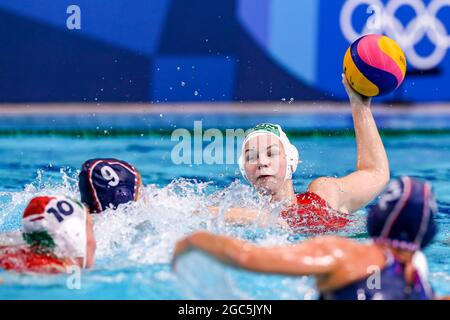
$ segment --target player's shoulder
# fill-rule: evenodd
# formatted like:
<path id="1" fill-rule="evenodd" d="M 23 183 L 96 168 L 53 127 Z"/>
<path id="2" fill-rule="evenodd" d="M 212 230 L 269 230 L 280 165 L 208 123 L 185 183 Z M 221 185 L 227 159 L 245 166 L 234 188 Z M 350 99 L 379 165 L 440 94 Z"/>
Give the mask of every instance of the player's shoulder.
<path id="1" fill-rule="evenodd" d="M 308 192 L 314 193 L 326 201 L 332 207 L 337 210 L 339 210 L 339 190 L 340 192 L 339 179 L 332 177 L 327 177 L 323 176 L 325 177 L 320 177 L 313 180 L 308 187 Z"/>
<path id="2" fill-rule="evenodd" d="M 308 187 L 308 191 L 314 192 L 317 193 L 316 191 L 320 192 L 322 188 L 326 188 L 327 189 L 331 187 L 332 188 L 339 188 L 339 179 L 334 177 L 322 176 L 312 180 Z"/>

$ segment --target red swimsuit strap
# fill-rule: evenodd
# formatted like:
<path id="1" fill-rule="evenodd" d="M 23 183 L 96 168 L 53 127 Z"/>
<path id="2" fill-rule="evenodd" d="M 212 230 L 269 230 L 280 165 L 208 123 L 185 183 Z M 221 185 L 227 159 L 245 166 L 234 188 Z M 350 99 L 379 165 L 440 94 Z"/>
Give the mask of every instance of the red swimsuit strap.
<path id="1" fill-rule="evenodd" d="M 327 202 L 321 197 L 315 193 L 313 192 L 308 191 L 306 192 L 297 194 L 296 196 L 298 205 L 309 205 L 313 203 L 325 208 L 325 207 L 329 207 L 331 208 Z"/>

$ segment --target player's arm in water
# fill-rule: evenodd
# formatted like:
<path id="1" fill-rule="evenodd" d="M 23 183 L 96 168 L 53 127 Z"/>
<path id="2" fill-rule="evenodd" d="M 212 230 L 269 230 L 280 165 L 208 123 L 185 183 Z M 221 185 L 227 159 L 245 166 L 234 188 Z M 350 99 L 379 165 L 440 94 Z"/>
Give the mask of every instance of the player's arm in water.
<path id="1" fill-rule="evenodd" d="M 259 227 L 267 227 L 270 222 L 269 214 L 262 212 L 258 209 L 236 208 L 228 208 L 226 212 L 223 215 L 225 223 L 236 225 L 246 225 L 251 224 L 256 222 Z M 214 216 L 219 216 L 219 208 L 214 206 L 208 206 L 209 213 Z M 285 228 L 289 228 L 289 227 L 285 220 L 281 218 L 277 218 L 276 222 L 280 227 Z"/>
<path id="2" fill-rule="evenodd" d="M 335 270 L 339 264 L 341 259 L 341 252 L 335 248 L 335 241 L 336 237 L 327 237 L 312 239 L 296 245 L 275 247 L 260 247 L 231 237 L 214 235 L 206 232 L 197 232 L 177 243 L 175 250 L 173 262 L 174 268 L 177 257 L 192 248 L 196 248 L 228 264 L 252 271 L 258 272 L 293 275 L 324 275 L 329 274 Z"/>
<path id="3" fill-rule="evenodd" d="M 321 292 L 343 287 L 367 275 L 366 262 L 362 264 L 362 270 L 352 270 L 348 267 L 359 263 L 362 256 L 373 256 L 374 252 L 366 253 L 367 249 L 360 244 L 337 236 L 328 236 L 311 239 L 295 245 L 270 247 L 262 247 L 230 237 L 217 235 L 205 232 L 197 232 L 178 242 L 176 246 L 171 266 L 176 270 L 176 260 L 184 253 L 192 249 L 197 249 L 229 265 L 254 272 L 295 276 L 316 276 L 316 285 Z M 450 300 L 449 296 L 435 297 L 436 300 Z M 381 260 L 385 260 L 382 250 L 377 250 Z"/>
<path id="4" fill-rule="evenodd" d="M 349 97 L 351 105 L 357 145 L 357 154 L 356 171 L 342 178 L 321 177 L 313 181 L 310 185 L 308 190 L 317 194 L 327 201 L 334 209 L 346 212 L 353 212 L 364 206 L 375 198 L 384 188 L 388 182 L 390 177 L 388 159 L 380 136 L 370 108 L 371 99 L 360 95 L 351 88 L 343 75 L 343 83 Z"/>
<path id="5" fill-rule="evenodd" d="M 257 209 L 234 208 L 228 208 L 224 214 L 224 220 L 226 223 L 243 224 L 247 224 L 252 223 L 257 220 L 260 213 Z M 220 213 L 220 208 L 213 206 L 209 206 L 208 209 L 210 213 L 214 216 L 218 216 Z"/>

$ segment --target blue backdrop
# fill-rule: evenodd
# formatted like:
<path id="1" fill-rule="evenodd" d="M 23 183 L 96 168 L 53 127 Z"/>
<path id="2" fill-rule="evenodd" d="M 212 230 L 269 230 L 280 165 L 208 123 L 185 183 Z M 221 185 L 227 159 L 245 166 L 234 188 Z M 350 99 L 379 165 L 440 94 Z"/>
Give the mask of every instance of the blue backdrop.
<path id="1" fill-rule="evenodd" d="M 235 101 L 326 100 L 341 100 L 346 98 L 340 80 L 343 56 L 349 44 L 364 33 L 383 33 L 396 39 L 404 49 L 408 62 L 407 78 L 401 88 L 390 95 L 377 100 L 403 102 L 450 101 L 450 56 L 448 52 L 450 45 L 450 2 L 441 0 L 225 0 L 0 0 L 0 102 L 114 102 Z M 71 5 L 77 5 L 80 11 L 79 20 L 81 29 L 69 29 L 66 21 L 75 18 L 67 9 Z"/>

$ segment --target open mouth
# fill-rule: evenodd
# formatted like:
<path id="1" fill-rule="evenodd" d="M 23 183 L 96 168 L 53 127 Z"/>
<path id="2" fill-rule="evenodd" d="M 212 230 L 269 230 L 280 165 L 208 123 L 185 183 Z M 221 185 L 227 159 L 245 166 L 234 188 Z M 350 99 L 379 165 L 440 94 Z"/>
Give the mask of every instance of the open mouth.
<path id="1" fill-rule="evenodd" d="M 258 180 L 262 180 L 274 177 L 271 175 L 261 175 L 256 179 Z"/>

